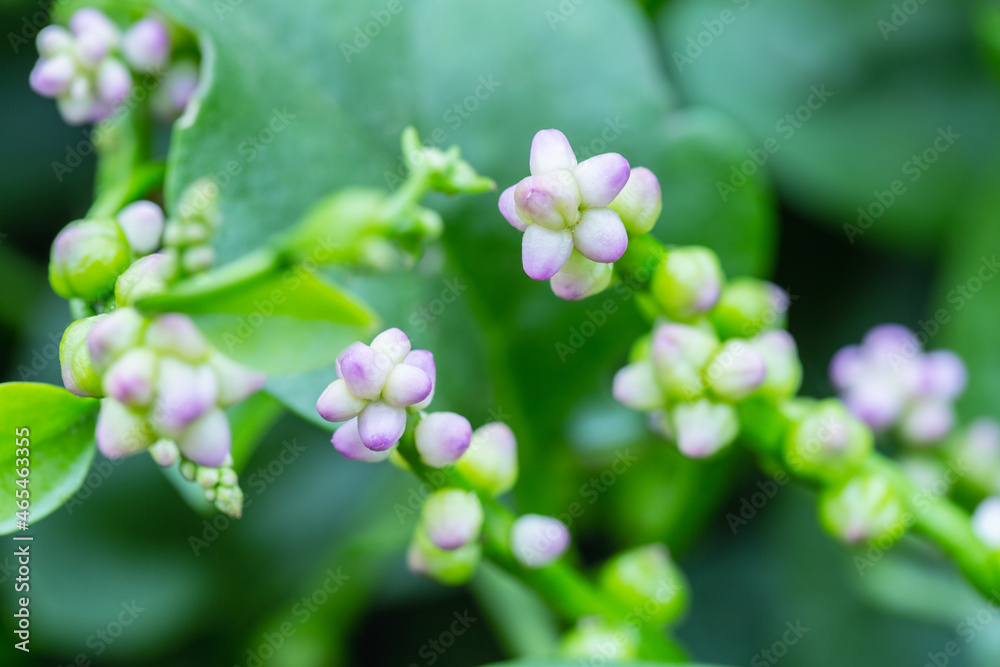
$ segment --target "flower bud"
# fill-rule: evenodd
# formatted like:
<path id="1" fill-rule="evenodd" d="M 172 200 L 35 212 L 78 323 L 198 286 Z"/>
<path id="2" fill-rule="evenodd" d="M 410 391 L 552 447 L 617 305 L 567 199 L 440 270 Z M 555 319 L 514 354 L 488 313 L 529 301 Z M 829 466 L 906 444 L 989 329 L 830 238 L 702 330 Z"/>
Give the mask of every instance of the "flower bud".
<path id="1" fill-rule="evenodd" d="M 718 301 L 724 277 L 717 256 L 710 249 L 699 247 L 669 249 L 664 260 L 654 272 L 651 284 L 652 293 L 665 314 L 673 320 L 688 321 L 712 310 Z"/>
<path id="2" fill-rule="evenodd" d="M 211 177 L 204 177 L 194 182 L 186 188 L 179 199 L 177 209 L 180 221 L 205 225 L 211 230 L 217 230 L 221 222 L 219 211 L 220 190 L 218 185 Z"/>
<path id="3" fill-rule="evenodd" d="M 499 495 L 511 489 L 514 485 L 518 476 L 517 445 L 515 435 L 505 423 L 493 422 L 480 427 L 473 432 L 469 448 L 456 464 L 458 471 L 472 484 L 477 488 L 494 496 Z"/>
<path id="4" fill-rule="evenodd" d="M 688 595 L 687 584 L 679 570 L 672 561 L 667 547 L 661 544 L 653 544 L 633 549 L 616 556 L 605 565 L 600 574 L 600 585 L 633 609 L 643 609 L 646 618 L 656 626 L 676 620 L 685 609 Z"/>
<path id="5" fill-rule="evenodd" d="M 193 246 L 186 249 L 182 252 L 180 261 L 183 268 L 189 273 L 201 273 L 206 271 L 214 264 L 216 257 L 215 250 L 210 246 L 206 244 Z"/>
<path id="6" fill-rule="evenodd" d="M 751 337 L 765 330 L 777 329 L 784 326 L 786 312 L 790 304 L 790 298 L 786 292 L 772 283 L 752 278 L 740 278 L 730 281 L 723 289 L 718 303 L 708 316 L 722 338 L 739 337 Z"/>
<path id="7" fill-rule="evenodd" d="M 561 169 L 546 173 L 527 177 L 516 186 L 514 192 L 515 209 L 519 218 L 529 224 L 534 223 L 552 230 L 560 230 L 577 223 L 580 218 L 580 189 L 571 171 Z"/>
<path id="8" fill-rule="evenodd" d="M 525 514 L 514 521 L 510 535 L 510 548 L 515 559 L 524 567 L 530 569 L 537 569 L 547 566 L 563 555 L 569 546 L 571 537 L 567 526 L 557 519 L 551 517 L 534 514 Z"/>
<path id="9" fill-rule="evenodd" d="M 185 315 L 177 313 L 168 313 L 157 317 L 145 329 L 144 341 L 147 346 L 174 356 L 191 363 L 200 363 L 206 360 L 211 349 L 207 341 L 190 318 Z"/>
<path id="10" fill-rule="evenodd" d="M 160 85 L 152 95 L 152 106 L 157 115 L 166 120 L 172 120 L 180 115 L 187 107 L 197 89 L 199 81 L 199 73 L 197 64 L 190 60 L 180 60 L 173 63 Z"/>
<path id="11" fill-rule="evenodd" d="M 867 426 L 847 411 L 841 402 L 835 399 L 828 399 L 811 406 L 787 431 L 784 445 L 785 458 L 791 468 L 801 475 L 820 480 L 832 481 L 844 478 L 859 469 L 868 458 L 873 449 L 873 435 Z"/>
<path id="12" fill-rule="evenodd" d="M 176 438 L 177 445 L 184 457 L 202 466 L 218 467 L 223 464 L 231 448 L 231 430 L 225 414 L 220 409 L 211 409 L 186 427 Z"/>
<path id="13" fill-rule="evenodd" d="M 754 393 L 764 383 L 766 371 L 764 358 L 755 348 L 743 340 L 732 339 L 722 345 L 711 360 L 705 373 L 708 385 L 716 395 L 726 400 L 739 401 Z"/>
<path id="14" fill-rule="evenodd" d="M 334 432 L 331 441 L 335 449 L 346 458 L 350 460 L 373 463 L 385 460 L 398 450 L 394 447 L 383 451 L 374 451 L 365 446 L 359 434 L 357 418 L 353 418 L 343 424 Z"/>
<path id="15" fill-rule="evenodd" d="M 170 467 L 180 459 L 180 452 L 175 442 L 168 439 L 160 439 L 153 444 L 149 450 L 152 457 L 157 464 L 162 467 Z"/>
<path id="16" fill-rule="evenodd" d="M 875 430 L 882 431 L 894 423 L 903 411 L 907 397 L 903 388 L 892 378 L 884 374 L 868 372 L 864 379 L 843 392 L 843 400 L 848 409 Z"/>
<path id="17" fill-rule="evenodd" d="M 212 467 L 199 467 L 195 480 L 198 484 L 207 489 L 214 487 L 218 484 L 220 478 L 219 469 Z"/>
<path id="18" fill-rule="evenodd" d="M 396 363 L 387 376 L 381 395 L 385 402 L 396 407 L 407 407 L 423 401 L 430 393 L 433 387 L 433 383 L 430 377 L 423 371 L 415 366 L 403 363 Z"/>
<path id="19" fill-rule="evenodd" d="M 94 323 L 87 336 L 87 344 L 91 359 L 96 371 L 102 373 L 125 351 L 139 345 L 147 321 L 133 308 L 119 308 L 111 313 L 94 319 Z"/>
<path id="20" fill-rule="evenodd" d="M 606 289 L 610 285 L 613 273 L 613 264 L 596 262 L 589 259 L 577 251 L 573 251 L 569 259 L 549 281 L 554 294 L 561 299 L 573 301 L 580 300 L 599 293 Z"/>
<path id="21" fill-rule="evenodd" d="M 332 422 L 340 422 L 355 418 L 369 402 L 364 399 L 360 399 L 351 394 L 346 383 L 343 379 L 337 379 L 326 388 L 317 401 L 317 411 L 323 419 Z"/>
<path id="22" fill-rule="evenodd" d="M 936 444 L 943 440 L 952 430 L 955 420 L 955 414 L 952 405 L 947 399 L 930 398 L 915 401 L 904 411 L 899 422 L 899 433 L 903 440 L 910 444 L 921 446 L 927 446 Z"/>
<path id="23" fill-rule="evenodd" d="M 418 525 L 407 553 L 407 563 L 409 570 L 415 574 L 425 576 L 445 585 L 457 586 L 469 583 L 481 559 L 482 549 L 479 542 L 471 542 L 460 548 L 450 551 L 440 549 L 433 544 L 421 526 Z"/>
<path id="24" fill-rule="evenodd" d="M 96 79 L 96 89 L 99 100 L 105 104 L 107 111 L 101 113 L 102 117 L 107 117 L 112 109 L 124 100 L 130 93 L 133 82 L 131 74 L 126 66 L 116 58 L 105 58 L 101 63 L 98 69 Z"/>
<path id="25" fill-rule="evenodd" d="M 670 427 L 675 436 L 679 451 L 688 458 L 705 458 L 711 456 L 734 441 L 739 431 L 739 423 L 736 411 L 730 404 L 714 403 L 707 399 L 702 399 L 695 402 L 678 404 L 670 410 Z"/>
<path id="26" fill-rule="evenodd" d="M 718 346 L 718 341 L 713 334 L 692 326 L 672 323 L 660 326 L 654 331 L 651 349 L 651 354 L 657 380 L 669 398 L 692 400 L 704 392 L 702 372 Z"/>
<path id="27" fill-rule="evenodd" d="M 993 496 L 985 499 L 976 507 L 971 519 L 973 532 L 991 551 L 996 552 L 1000 551 L 1000 497 Z"/>
<path id="28" fill-rule="evenodd" d="M 116 279 L 129 267 L 131 260 L 130 250 L 126 238 L 116 223 L 111 219 L 79 220 L 69 225 L 59 233 L 53 243 L 49 267 L 49 279 L 54 291 L 65 298 L 80 298 L 90 302 L 97 301 L 107 296 L 113 291 Z"/>
<path id="29" fill-rule="evenodd" d="M 130 306 L 142 299 L 163 293 L 167 290 L 168 282 L 176 272 L 175 265 L 171 257 L 161 253 L 154 253 L 141 258 L 135 262 L 123 273 L 119 277 L 115 285 L 115 295 L 116 303 L 120 306 Z"/>
<path id="30" fill-rule="evenodd" d="M 967 383 L 967 371 L 964 363 L 958 355 L 948 350 L 935 350 L 924 355 L 920 360 L 920 366 L 917 392 L 925 396 L 929 395 L 947 399 L 954 399 L 961 395 Z"/>
<path id="31" fill-rule="evenodd" d="M 208 362 L 215 372 L 218 385 L 217 405 L 222 408 L 227 408 L 240 402 L 262 389 L 266 380 L 266 375 L 262 372 L 251 369 L 236 362 L 218 351 L 213 350 L 210 354 Z"/>
<path id="32" fill-rule="evenodd" d="M 166 29 L 162 22 L 153 18 L 145 18 L 135 23 L 125 32 L 122 42 L 122 51 L 126 59 L 133 68 L 139 71 L 155 71 L 165 65 L 170 54 L 170 40 Z"/>
<path id="33" fill-rule="evenodd" d="M 111 398 L 102 399 L 95 432 L 95 439 L 99 450 L 108 458 L 115 459 L 134 454 L 144 450 L 153 444 L 157 438 L 151 425 L 140 415 L 131 411 L 128 407 Z"/>
<path id="34" fill-rule="evenodd" d="M 178 434 L 215 407 L 218 395 L 218 382 L 215 374 L 208 365 L 194 366 L 172 357 L 160 357 L 157 372 L 157 384 L 154 420 L 158 428 L 165 433 L 173 435 Z"/>
<path id="35" fill-rule="evenodd" d="M 73 44 L 73 36 L 67 29 L 58 25 L 52 24 L 43 28 L 38 34 L 36 38 L 36 45 L 40 55 L 44 57 L 50 57 L 62 52 L 69 50 Z"/>
<path id="36" fill-rule="evenodd" d="M 136 254 L 145 255 L 154 251 L 159 247 L 164 225 L 164 215 L 162 209 L 156 204 L 150 201 L 141 200 L 132 203 L 123 208 L 117 215 L 117 220 L 132 249 Z"/>
<path id="37" fill-rule="evenodd" d="M 989 418 L 981 418 L 974 421 L 963 431 L 950 440 L 949 447 L 951 457 L 961 469 L 966 471 L 966 478 L 982 493 L 990 495 L 1000 490 L 1000 424 Z"/>
<path id="38" fill-rule="evenodd" d="M 613 381 L 613 395 L 616 400 L 628 407 L 636 410 L 649 411 L 663 406 L 664 402 L 663 392 L 657 381 L 653 364 L 647 360 L 632 363 L 619 370 L 616 374 Z"/>
<path id="39" fill-rule="evenodd" d="M 184 479 L 190 482 L 195 481 L 198 469 L 198 466 L 192 461 L 182 459 L 179 468 L 179 472 Z"/>
<path id="40" fill-rule="evenodd" d="M 375 451 L 386 451 L 397 443 L 404 433 L 406 424 L 406 408 L 392 406 L 385 403 L 372 401 L 368 403 L 358 416 L 359 434 L 366 447 Z"/>
<path id="41" fill-rule="evenodd" d="M 758 394 L 774 400 L 792 399 L 797 393 L 802 383 L 802 365 L 799 359 L 796 345 L 792 337 L 787 331 L 776 329 L 760 333 L 749 342 L 763 358 L 766 370 L 763 384 L 758 390 Z"/>
<path id="42" fill-rule="evenodd" d="M 61 53 L 50 57 L 44 57 L 38 60 L 29 75 L 29 84 L 34 91 L 43 97 L 54 98 L 65 94 L 77 72 L 76 65 L 71 56 L 65 53 Z"/>
<path id="43" fill-rule="evenodd" d="M 155 353 L 148 348 L 138 347 L 126 351 L 115 361 L 105 374 L 103 380 L 104 394 L 123 404 L 131 406 L 148 406 L 153 398 L 157 360 Z"/>
<path id="44" fill-rule="evenodd" d="M 431 467 L 440 468 L 455 464 L 469 448 L 472 436 L 472 427 L 465 417 L 451 412 L 438 412 L 429 414 L 422 418 L 415 428 L 414 437 L 416 447 L 422 460 Z"/>
<path id="45" fill-rule="evenodd" d="M 409 406 L 410 412 L 419 412 L 427 408 L 433 399 L 436 380 L 436 367 L 432 352 L 425 350 L 412 350 L 406 357 L 403 362 L 424 371 L 431 380 L 431 389 L 429 394 L 422 400 Z"/>
<path id="46" fill-rule="evenodd" d="M 388 356 L 360 342 L 354 342 L 337 359 L 338 376 L 344 380 L 348 391 L 354 396 L 361 399 L 372 400 L 378 399 L 381 395 L 389 374 L 395 365 Z"/>
<path id="47" fill-rule="evenodd" d="M 905 531 L 906 512 L 898 491 L 886 476 L 875 473 L 861 473 L 838 486 L 825 489 L 820 498 L 820 519 L 825 529 L 837 538 L 852 544 L 867 541 L 874 541 L 882 548 L 886 548 L 900 538 Z"/>
<path id="48" fill-rule="evenodd" d="M 483 507 L 475 492 L 458 489 L 446 489 L 433 493 L 424 503 L 421 516 L 422 525 L 429 539 L 437 548 L 452 551 L 479 539 L 484 519 Z"/>
<path id="49" fill-rule="evenodd" d="M 215 496 L 212 502 L 217 509 L 227 515 L 236 518 L 241 518 L 244 501 L 244 495 L 240 486 L 222 486 L 214 488 Z M 207 491 L 205 496 L 208 497 Z"/>
<path id="50" fill-rule="evenodd" d="M 69 326 L 64 333 L 59 348 L 59 357 L 63 382 L 66 389 L 77 396 L 86 397 L 103 397 L 101 378 L 94 368 L 87 343 L 88 334 L 102 316 L 97 316 L 76 321 Z"/>
<path id="51" fill-rule="evenodd" d="M 404 332 L 397 328 L 390 328 L 377 335 L 372 341 L 370 348 L 386 355 L 392 364 L 398 364 L 404 362 L 411 351 L 411 344 L 408 338 Z"/>
<path id="52" fill-rule="evenodd" d="M 658 219 L 662 210 L 662 197 L 661 188 L 657 178 L 649 169 L 642 167 L 631 168 L 629 177 L 624 187 L 608 207 L 618 213 L 629 234 L 634 236 L 650 232 Z"/>

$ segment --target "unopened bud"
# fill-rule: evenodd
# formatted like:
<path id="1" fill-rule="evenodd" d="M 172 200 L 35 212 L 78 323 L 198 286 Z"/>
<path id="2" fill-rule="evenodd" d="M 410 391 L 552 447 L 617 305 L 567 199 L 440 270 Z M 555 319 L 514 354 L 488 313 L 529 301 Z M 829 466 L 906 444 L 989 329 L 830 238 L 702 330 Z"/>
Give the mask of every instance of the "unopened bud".
<path id="1" fill-rule="evenodd" d="M 475 492 L 458 489 L 445 489 L 434 493 L 425 501 L 421 516 L 422 525 L 429 539 L 437 548 L 450 551 L 460 548 L 471 542 L 478 540 L 484 519 L 483 507 Z"/>
<path id="2" fill-rule="evenodd" d="M 153 18 L 146 18 L 135 23 L 125 32 L 122 42 L 122 51 L 126 59 L 133 68 L 139 71 L 154 71 L 165 65 L 170 54 L 170 40 L 166 29 L 162 22 Z"/>
<path id="3" fill-rule="evenodd" d="M 693 400 L 704 392 L 702 373 L 718 346 L 718 339 L 709 331 L 689 325 L 671 323 L 660 326 L 654 331 L 651 350 L 651 355 L 657 379 L 668 397 L 683 400 Z"/>
<path id="4" fill-rule="evenodd" d="M 737 413 L 731 405 L 722 403 L 715 403 L 707 399 L 702 399 L 695 402 L 679 403 L 670 410 L 670 430 L 675 436 L 679 451 L 688 458 L 705 458 L 713 455 L 734 441 L 739 431 L 739 423 Z"/>
<path id="5" fill-rule="evenodd" d="M 874 439 L 872 432 L 866 425 L 846 410 L 842 403 L 835 399 L 827 399 L 812 406 L 789 427 L 785 441 L 785 459 L 794 471 L 810 478 L 831 481 L 842 479 L 858 470 L 868 458 L 873 449 Z"/>
<path id="6" fill-rule="evenodd" d="M 410 571 L 416 574 L 427 577 L 445 585 L 456 586 L 465 584 L 471 579 L 482 557 L 482 548 L 479 542 L 472 542 L 458 549 L 450 551 L 440 549 L 433 544 L 421 526 L 417 526 L 407 554 L 407 565 Z"/>
<path id="7" fill-rule="evenodd" d="M 103 380 L 103 388 L 106 395 L 126 405 L 137 406 L 148 406 L 152 400 L 153 396 L 157 362 L 156 354 L 148 348 L 138 347 L 126 351 L 115 361 L 105 374 Z"/>
<path id="8" fill-rule="evenodd" d="M 159 247 L 164 225 L 164 215 L 162 209 L 156 204 L 150 201 L 141 200 L 132 203 L 123 208 L 117 215 L 117 220 L 134 252 L 140 255 L 145 255 L 154 251 Z"/>
<path id="9" fill-rule="evenodd" d="M 190 318 L 185 315 L 177 313 L 168 313 L 157 317 L 149 324 L 145 331 L 144 340 L 145 344 L 153 349 L 173 355 L 192 363 L 199 363 L 206 360 L 210 351 L 210 347 L 207 341 Z"/>
<path id="10" fill-rule="evenodd" d="M 597 262 L 589 259 L 577 251 L 573 251 L 569 259 L 549 281 L 554 294 L 561 299 L 573 301 L 580 300 L 599 293 L 603 291 L 610 285 L 613 273 L 613 264 Z"/>
<path id="11" fill-rule="evenodd" d="M 631 168 L 629 178 L 624 187 L 608 207 L 618 213 L 629 234 L 634 236 L 647 233 L 652 230 L 662 211 L 662 197 L 661 188 L 657 178 L 649 169 L 642 167 Z"/>
<path id="12" fill-rule="evenodd" d="M 102 397 L 103 393 L 101 378 L 94 368 L 87 343 L 88 333 L 102 316 L 97 316 L 76 321 L 69 326 L 64 333 L 59 348 L 59 356 L 63 383 L 67 390 L 76 395 L 83 397 Z"/>
<path id="13" fill-rule="evenodd" d="M 415 428 L 414 441 L 421 458 L 428 466 L 442 468 L 458 462 L 469 447 L 472 436 L 472 427 L 465 417 L 452 412 L 438 412 L 429 414 L 422 418 Z"/>
<path id="14" fill-rule="evenodd" d="M 570 545 L 570 533 L 566 525 L 557 519 L 551 517 L 534 514 L 525 514 L 514 521 L 510 535 L 510 548 L 515 559 L 525 568 L 534 569 L 545 567 L 563 555 Z"/>
<path id="15" fill-rule="evenodd" d="M 766 372 L 763 384 L 758 390 L 758 394 L 774 400 L 792 399 L 797 393 L 802 383 L 802 367 L 794 340 L 787 331 L 777 329 L 763 332 L 751 339 L 750 343 L 764 359 Z"/>
<path id="16" fill-rule="evenodd" d="M 334 432 L 331 441 L 335 449 L 346 458 L 356 461 L 369 462 L 380 462 L 390 457 L 398 449 L 392 448 L 381 451 L 374 451 L 365 446 L 358 431 L 358 421 L 356 417 L 343 424 Z"/>
<path id="17" fill-rule="evenodd" d="M 177 435 L 216 406 L 218 394 L 218 383 L 215 374 L 208 365 L 194 366 L 171 356 L 165 356 L 158 359 L 156 401 L 154 417 L 159 428 L 169 435 Z M 186 454 L 185 448 L 178 439 L 178 444 Z M 195 457 L 189 456 L 199 462 Z"/>
<path id="18" fill-rule="evenodd" d="M 718 301 L 724 278 L 717 256 L 710 249 L 699 247 L 669 249 L 664 260 L 655 271 L 651 283 L 652 292 L 663 311 L 669 318 L 680 321 L 685 321 L 693 319 L 712 310 Z"/>
<path id="19" fill-rule="evenodd" d="M 180 456 L 179 450 L 174 442 L 168 439 L 160 439 L 153 444 L 149 450 L 152 457 L 157 464 L 162 467 L 170 467 L 179 460 Z M 192 474 L 192 476 L 196 474 L 195 470 Z"/>
<path id="20" fill-rule="evenodd" d="M 88 349 L 95 369 L 102 373 L 125 351 L 139 345 L 147 321 L 133 308 L 119 308 L 111 313 L 94 319 L 94 323 L 87 336 Z"/>
<path id="21" fill-rule="evenodd" d="M 741 337 L 751 337 L 763 331 L 784 327 L 786 313 L 790 304 L 790 298 L 786 292 L 772 283 L 752 278 L 738 278 L 729 282 L 723 289 L 718 303 L 709 316 L 722 338 Z"/>
<path id="22" fill-rule="evenodd" d="M 663 391 L 657 381 L 656 374 L 652 362 L 644 360 L 632 363 L 619 370 L 614 377 L 612 393 L 615 399 L 624 405 L 632 409 L 646 411 L 656 409 L 663 406 L 664 402 Z"/>
<path id="23" fill-rule="evenodd" d="M 672 560 L 668 549 L 663 544 L 653 544 L 633 549 L 616 556 L 605 565 L 600 576 L 601 586 L 634 609 L 643 609 L 650 622 L 659 625 L 670 622 L 678 618 L 685 609 L 687 600 L 687 584 L 683 576 Z"/>
<path id="24" fill-rule="evenodd" d="M 929 398 L 917 400 L 907 407 L 901 416 L 899 423 L 899 432 L 903 440 L 911 444 L 919 446 L 927 446 L 934 445 L 942 441 L 951 431 L 955 422 L 955 412 L 950 400 L 943 398 Z"/>
<path id="25" fill-rule="evenodd" d="M 874 541 L 882 548 L 886 548 L 900 538 L 906 530 L 905 510 L 898 491 L 890 480 L 884 475 L 876 473 L 863 473 L 852 478 L 839 486 L 829 488 L 820 496 L 820 519 L 826 530 L 839 539 L 852 544 L 867 541 Z"/>
<path id="26" fill-rule="evenodd" d="M 513 487 L 518 476 L 517 442 L 513 432 L 505 423 L 493 422 L 480 427 L 473 432 L 468 450 L 457 462 L 457 469 L 467 480 L 478 488 L 492 495 L 500 495 Z"/>
<path id="27" fill-rule="evenodd" d="M 755 392 L 764 383 L 766 372 L 765 360 L 759 352 L 745 341 L 737 339 L 732 339 L 723 344 L 709 363 L 705 373 L 709 387 L 721 398 L 734 401 L 740 401 Z"/>
<path id="28" fill-rule="evenodd" d="M 153 429 L 143 416 L 131 411 L 128 407 L 111 398 L 102 399 L 95 432 L 95 439 L 99 450 L 108 458 L 115 459 L 134 454 L 144 450 L 154 443 L 157 439 Z"/>
<path id="29" fill-rule="evenodd" d="M 218 391 L 217 404 L 223 408 L 229 407 L 242 401 L 262 389 L 266 380 L 266 375 L 262 372 L 256 371 L 234 361 L 220 352 L 213 350 L 210 354 L 208 362 L 215 372 L 218 384 Z"/>
<path id="30" fill-rule="evenodd" d="M 177 445 L 183 455 L 201 466 L 216 467 L 221 466 L 231 448 L 231 432 L 227 418 L 221 410 L 215 409 L 209 411 L 188 426 L 176 439 Z"/>
<path id="31" fill-rule="evenodd" d="M 53 243 L 49 267 L 49 279 L 54 291 L 65 298 L 79 298 L 93 302 L 109 296 L 114 288 L 115 280 L 130 266 L 131 258 L 128 242 L 115 221 L 108 219 L 78 220 L 64 228 L 57 236 Z"/>

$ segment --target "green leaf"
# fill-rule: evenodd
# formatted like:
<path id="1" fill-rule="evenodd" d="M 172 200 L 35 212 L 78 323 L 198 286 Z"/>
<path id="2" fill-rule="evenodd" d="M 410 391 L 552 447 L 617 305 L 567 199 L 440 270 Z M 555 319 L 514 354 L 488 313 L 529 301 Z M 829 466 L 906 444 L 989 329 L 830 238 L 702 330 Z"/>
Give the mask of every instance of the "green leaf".
<path id="1" fill-rule="evenodd" d="M 564 660 L 553 659 L 549 660 L 534 660 L 494 663 L 484 667 L 577 667 L 581 664 L 579 660 Z M 645 661 L 641 662 L 618 662 L 612 663 L 624 667 L 651 667 L 663 665 L 671 665 L 674 667 L 722 667 L 697 663 L 674 663 L 652 662 Z"/>
<path id="2" fill-rule="evenodd" d="M 73 495 L 83 482 L 94 456 L 93 437 L 99 401 L 91 398 L 80 398 L 60 387 L 31 383 L 0 383 L 0 405 L 4 406 L 0 418 L 0 429 L 6 441 L 0 450 L 0 504 L 5 510 L 0 519 L 0 534 L 15 532 L 16 492 L 23 488 L 15 483 L 20 478 L 15 472 L 15 450 L 21 439 L 14 434 L 23 428 L 28 428 L 30 514 L 28 523 L 34 523 L 56 510 Z"/>

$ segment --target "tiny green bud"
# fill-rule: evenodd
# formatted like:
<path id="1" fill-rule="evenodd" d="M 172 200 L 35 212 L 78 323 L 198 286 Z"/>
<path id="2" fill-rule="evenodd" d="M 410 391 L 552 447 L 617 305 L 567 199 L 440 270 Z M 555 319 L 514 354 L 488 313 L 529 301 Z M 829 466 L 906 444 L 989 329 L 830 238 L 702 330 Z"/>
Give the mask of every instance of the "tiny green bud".
<path id="1" fill-rule="evenodd" d="M 456 586 L 465 584 L 471 579 L 481 559 L 482 549 L 478 541 L 471 542 L 458 549 L 447 551 L 436 547 L 427 535 L 422 526 L 418 526 L 414 533 L 407 555 L 407 565 L 411 572 L 424 576 L 446 585 Z"/>
<path id="2" fill-rule="evenodd" d="M 584 664 L 594 664 L 590 661 L 600 658 L 600 664 L 604 664 L 635 659 L 638 655 L 640 637 L 636 627 L 632 625 L 612 625 L 600 617 L 584 617 L 564 636 L 560 648 L 560 654 L 564 657 L 582 660 Z"/>
<path id="3" fill-rule="evenodd" d="M 123 273 L 118 278 L 115 285 L 115 296 L 118 306 L 131 306 L 141 299 L 165 292 L 169 281 L 173 276 L 176 270 L 175 264 L 172 257 L 162 253 L 154 253 L 140 259 L 134 263 Z"/>
<path id="4" fill-rule="evenodd" d="M 858 543 L 866 541 L 874 541 L 882 548 L 889 546 L 900 538 L 906 530 L 908 517 L 898 489 L 886 475 L 868 472 L 860 474 L 837 486 L 826 489 L 820 497 L 820 520 L 825 529 L 834 536 L 848 543 Z"/>
<path id="5" fill-rule="evenodd" d="M 196 479 L 199 485 L 205 488 L 213 488 L 219 483 L 220 477 L 218 469 L 210 467 L 199 467 L 197 472 Z"/>
<path id="6" fill-rule="evenodd" d="M 179 467 L 179 472 L 185 480 L 193 482 L 196 478 L 198 473 L 198 466 L 193 461 L 187 460 L 183 460 Z"/>
<path id="7" fill-rule="evenodd" d="M 241 518 L 244 501 L 244 495 L 240 486 L 219 486 L 214 489 L 215 493 L 215 497 L 213 501 L 215 507 L 225 514 L 232 517 L 237 518 Z"/>
<path id="8" fill-rule="evenodd" d="M 826 481 L 836 481 L 852 474 L 861 467 L 868 458 L 873 448 L 873 435 L 869 427 L 851 414 L 838 399 L 827 399 L 813 405 L 794 421 L 786 435 L 784 446 L 785 458 L 790 468 L 803 476 Z"/>
<path id="9" fill-rule="evenodd" d="M 116 279 L 129 267 L 131 260 L 131 251 L 123 232 L 115 221 L 110 219 L 93 219 L 73 222 L 60 232 L 53 243 L 49 267 L 49 279 L 54 291 L 65 298 L 79 298 L 93 302 L 106 297 L 113 291 Z"/>
<path id="10" fill-rule="evenodd" d="M 103 397 L 102 380 L 94 368 L 87 343 L 87 337 L 91 329 L 98 320 L 105 316 L 97 316 L 76 321 L 67 328 L 60 343 L 59 356 L 63 382 L 66 389 L 77 396 L 86 397 Z"/>
<path id="11" fill-rule="evenodd" d="M 764 359 L 766 371 L 764 381 L 757 394 L 774 400 L 783 400 L 792 398 L 797 394 L 802 382 L 802 367 L 794 340 L 788 332 L 783 330 L 771 330 L 759 334 L 750 340 L 750 343 Z"/>
<path id="12" fill-rule="evenodd" d="M 495 422 L 480 427 L 473 432 L 470 446 L 456 464 L 457 470 L 476 487 L 494 496 L 510 490 L 515 484 L 518 474 L 517 445 L 514 433 L 506 424 Z"/>
<path id="13" fill-rule="evenodd" d="M 649 169 L 642 167 L 631 168 L 629 177 L 624 187 L 608 207 L 618 213 L 630 236 L 635 236 L 647 233 L 652 230 L 662 210 L 662 195 L 660 185 L 656 177 Z"/>
<path id="14" fill-rule="evenodd" d="M 622 553 L 611 559 L 603 568 L 600 575 L 601 586 L 627 604 L 630 608 L 643 611 L 649 622 L 658 625 L 676 620 L 685 610 L 688 596 L 687 584 L 683 576 L 672 560 L 667 547 L 661 544 L 651 544 Z"/>
<path id="15" fill-rule="evenodd" d="M 422 509 L 421 524 L 428 538 L 439 549 L 453 551 L 479 539 L 484 519 L 484 512 L 481 502 L 475 492 L 454 488 L 437 491 L 426 500 Z"/>
<path id="16" fill-rule="evenodd" d="M 718 303 L 708 316 L 722 338 L 741 337 L 748 338 L 766 330 L 775 329 L 783 327 L 790 300 L 786 292 L 772 283 L 752 278 L 739 278 L 731 281 L 724 287 Z"/>
<path id="17" fill-rule="evenodd" d="M 668 250 L 664 261 L 655 269 L 651 284 L 652 293 L 665 314 L 671 319 L 679 321 L 689 321 L 712 310 L 718 301 L 724 277 L 717 256 L 711 250 L 701 247 L 685 247 Z"/>

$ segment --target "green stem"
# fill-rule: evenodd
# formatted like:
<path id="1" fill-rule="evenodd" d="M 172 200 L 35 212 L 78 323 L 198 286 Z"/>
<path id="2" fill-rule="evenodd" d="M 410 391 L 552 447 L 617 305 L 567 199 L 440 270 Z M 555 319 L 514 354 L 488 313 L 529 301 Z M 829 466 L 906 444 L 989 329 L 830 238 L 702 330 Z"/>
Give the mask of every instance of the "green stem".
<path id="1" fill-rule="evenodd" d="M 641 640 L 641 657 L 669 662 L 683 662 L 687 660 L 685 652 L 660 629 L 634 620 L 636 613 L 616 598 L 598 588 L 563 559 L 539 569 L 528 569 L 519 564 L 512 556 L 509 537 L 516 515 L 493 498 L 477 492 L 485 510 L 484 539 L 484 554 L 493 563 L 532 589 L 567 622 L 574 622 L 586 616 L 599 616 L 613 623 L 628 623 L 638 630 Z M 411 424 L 400 442 L 398 450 L 414 474 L 430 488 L 435 488 L 432 468 L 423 463 L 414 445 Z M 456 471 L 449 478 L 452 486 L 469 490 L 476 489 Z"/>

